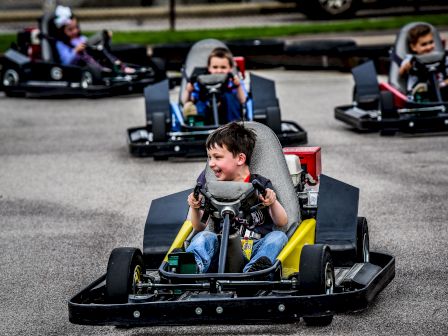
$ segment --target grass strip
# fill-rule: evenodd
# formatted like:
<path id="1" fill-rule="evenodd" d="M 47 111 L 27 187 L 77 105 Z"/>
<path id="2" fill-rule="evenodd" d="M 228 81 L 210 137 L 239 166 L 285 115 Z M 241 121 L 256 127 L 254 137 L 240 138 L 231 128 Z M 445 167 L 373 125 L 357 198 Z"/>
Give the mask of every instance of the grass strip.
<path id="1" fill-rule="evenodd" d="M 432 14 L 428 15 L 417 15 L 362 19 L 345 20 L 318 22 L 308 22 L 299 24 L 271 27 L 245 27 L 221 29 L 205 29 L 170 31 L 169 30 L 159 31 L 115 31 L 113 38 L 114 43 L 134 43 L 146 45 L 152 45 L 164 43 L 189 42 L 193 42 L 206 38 L 214 38 L 222 40 L 232 40 L 281 37 L 309 34 L 348 32 L 378 31 L 385 30 L 397 30 L 407 23 L 418 21 L 429 22 L 435 26 L 446 26 L 448 22 L 448 14 Z M 0 51 L 5 51 L 16 38 L 14 34 L 0 34 Z M 88 35 L 92 32 L 84 32 Z"/>

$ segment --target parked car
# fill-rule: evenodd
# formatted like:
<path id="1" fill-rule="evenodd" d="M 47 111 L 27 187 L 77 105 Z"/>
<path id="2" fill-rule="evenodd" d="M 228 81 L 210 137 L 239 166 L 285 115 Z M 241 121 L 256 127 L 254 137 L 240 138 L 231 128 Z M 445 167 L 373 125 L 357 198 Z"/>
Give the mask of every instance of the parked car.
<path id="1" fill-rule="evenodd" d="M 357 10 L 364 8 L 383 8 L 397 6 L 413 6 L 416 10 L 421 5 L 441 4 L 446 3 L 446 1 L 438 0 L 278 0 L 282 2 L 296 2 L 298 10 L 304 13 L 309 19 L 325 19 L 334 18 L 332 19 L 348 18 L 353 16 Z"/>

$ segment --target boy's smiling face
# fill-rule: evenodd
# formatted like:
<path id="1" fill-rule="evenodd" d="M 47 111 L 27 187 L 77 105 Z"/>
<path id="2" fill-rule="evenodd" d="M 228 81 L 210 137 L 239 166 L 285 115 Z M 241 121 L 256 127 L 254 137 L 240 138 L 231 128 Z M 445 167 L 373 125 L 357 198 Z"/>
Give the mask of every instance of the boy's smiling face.
<path id="1" fill-rule="evenodd" d="M 411 44 L 410 46 L 413 52 L 418 55 L 425 54 L 432 52 L 434 50 L 435 46 L 434 38 L 432 33 L 430 33 L 423 36 L 419 37 L 416 43 L 415 44 Z"/>
<path id="2" fill-rule="evenodd" d="M 229 151 L 225 145 L 222 147 L 216 144 L 207 150 L 208 158 L 208 163 L 210 167 L 219 181 L 238 181 L 239 175 L 241 168 L 245 165 L 246 159 L 246 154 L 240 153 L 235 156 Z"/>

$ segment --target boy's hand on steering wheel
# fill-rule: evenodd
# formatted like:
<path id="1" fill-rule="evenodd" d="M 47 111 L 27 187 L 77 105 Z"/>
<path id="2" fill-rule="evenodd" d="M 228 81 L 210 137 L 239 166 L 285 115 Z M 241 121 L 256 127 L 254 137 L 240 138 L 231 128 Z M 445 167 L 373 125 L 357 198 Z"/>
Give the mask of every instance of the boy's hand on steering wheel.
<path id="1" fill-rule="evenodd" d="M 275 203 L 276 199 L 277 201 L 276 194 L 272 189 L 268 188 L 265 188 L 266 192 L 264 196 L 260 194 L 259 197 L 260 200 L 264 206 L 268 207 Z"/>
<path id="2" fill-rule="evenodd" d="M 240 78 L 237 76 L 232 74 L 232 77 L 231 78 L 235 87 L 239 87 L 241 84 Z"/>
<path id="3" fill-rule="evenodd" d="M 202 199 L 202 195 L 198 195 L 200 196 L 196 199 L 193 192 L 188 196 L 188 197 L 187 201 L 190 207 L 194 209 L 199 209 L 201 205 Z"/>

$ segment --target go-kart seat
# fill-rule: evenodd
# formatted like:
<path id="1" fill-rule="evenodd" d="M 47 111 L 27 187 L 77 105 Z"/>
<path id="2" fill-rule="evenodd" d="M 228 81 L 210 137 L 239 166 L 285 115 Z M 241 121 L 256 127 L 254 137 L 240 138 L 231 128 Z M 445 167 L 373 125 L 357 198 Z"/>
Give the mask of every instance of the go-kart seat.
<path id="1" fill-rule="evenodd" d="M 423 22 L 414 22 L 408 24 L 401 28 L 397 36 L 393 47 L 391 51 L 391 63 L 389 73 L 389 83 L 404 93 L 406 93 L 407 89 L 407 77 L 399 75 L 399 69 L 401 61 L 407 56 L 405 55 L 412 53 L 409 47 L 408 39 L 408 35 L 409 31 L 414 27 L 419 24 L 425 24 L 431 27 L 434 39 L 435 45 L 434 51 L 444 52 L 443 44 L 439 34 L 436 28 L 430 24 Z"/>
<path id="2" fill-rule="evenodd" d="M 43 61 L 55 63 L 60 63 L 60 58 L 56 48 L 56 27 L 54 21 L 55 17 L 53 13 L 51 14 L 45 14 L 39 21 L 39 26 L 41 33 L 41 43 L 42 57 Z"/>
<path id="3" fill-rule="evenodd" d="M 181 103 L 181 98 L 188 80 L 193 76 L 207 73 L 208 62 L 208 58 L 211 52 L 216 48 L 224 48 L 230 51 L 228 47 L 222 42 L 218 40 L 214 39 L 205 39 L 200 41 L 199 41 L 192 46 L 187 56 L 183 69 L 183 75 L 182 80 L 180 86 L 180 91 L 179 100 Z"/>
<path id="4" fill-rule="evenodd" d="M 288 237 L 292 235 L 300 222 L 300 207 L 296 193 L 289 172 L 285 157 L 282 150 L 282 147 L 275 133 L 266 125 L 256 122 L 245 122 L 244 125 L 252 129 L 256 132 L 257 138 L 250 166 L 250 170 L 252 174 L 260 174 L 271 180 L 278 199 L 285 209 L 288 216 L 288 225 L 280 230 L 287 232 Z M 208 165 L 206 167 L 206 177 L 207 181 L 212 181 L 217 179 Z"/>

